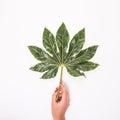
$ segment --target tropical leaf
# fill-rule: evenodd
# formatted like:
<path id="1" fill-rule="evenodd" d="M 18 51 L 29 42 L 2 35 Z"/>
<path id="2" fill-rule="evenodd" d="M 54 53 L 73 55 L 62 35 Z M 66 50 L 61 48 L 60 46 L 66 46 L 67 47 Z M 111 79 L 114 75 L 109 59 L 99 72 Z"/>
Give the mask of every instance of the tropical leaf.
<path id="1" fill-rule="evenodd" d="M 53 55 L 53 58 L 57 61 L 55 62 L 60 62 L 60 61 L 57 55 L 57 48 L 55 39 L 52 33 L 46 28 L 45 27 L 43 34 L 43 44 L 45 48 L 49 53 Z"/>
<path id="2" fill-rule="evenodd" d="M 72 66 L 68 66 L 66 67 L 69 74 L 75 77 L 81 76 L 85 76 L 86 75 L 78 70 L 77 71 L 77 67 Z"/>
<path id="3" fill-rule="evenodd" d="M 72 39 L 69 46 L 69 50 L 66 56 L 67 56 L 65 62 L 63 63 L 67 63 L 71 58 L 73 56 L 78 53 L 79 53 L 83 46 L 85 41 L 85 29 L 80 30 L 76 35 L 75 33 L 75 35 Z"/>
<path id="4" fill-rule="evenodd" d="M 95 54 L 98 47 L 98 45 L 93 45 L 95 46 L 92 46 L 80 51 L 78 54 L 70 58 L 67 62 L 67 64 L 78 64 L 78 63 L 90 60 Z"/>
<path id="5" fill-rule="evenodd" d="M 87 61 L 91 59 L 95 54 L 98 47 L 98 45 L 93 45 L 95 46 L 92 46 L 88 48 L 81 51 L 80 52 L 79 54 L 75 56 L 76 60 L 83 61 Z"/>
<path id="6" fill-rule="evenodd" d="M 47 79 L 55 77 L 57 73 L 58 69 L 58 67 L 56 66 L 52 66 L 47 70 L 49 71 L 45 72 L 41 78 L 43 79 Z"/>
<path id="7" fill-rule="evenodd" d="M 28 46 L 29 49 L 32 54 L 36 59 L 40 61 L 44 61 L 48 59 L 49 57 L 50 59 L 50 55 L 45 52 L 45 51 L 38 47 L 34 46 Z"/>
<path id="8" fill-rule="evenodd" d="M 73 67 L 71 68 L 76 69 L 82 71 L 88 71 L 93 70 L 99 66 L 100 65 L 92 62 L 86 61 L 84 62 L 82 62 L 75 64 L 74 63 L 69 65 L 69 67 Z"/>
<path id="9" fill-rule="evenodd" d="M 84 72 L 92 70 L 98 67 L 99 65 L 96 63 L 91 62 L 89 61 L 95 54 L 98 47 L 98 45 L 95 45 L 82 50 L 83 46 L 85 42 L 85 30 L 84 28 L 74 35 L 71 41 L 69 43 L 69 34 L 67 29 L 64 23 L 62 23 L 60 27 L 58 29 L 56 34 L 56 38 L 47 28 L 44 29 L 43 36 L 43 45 L 46 50 L 46 51 L 36 46 L 28 46 L 29 49 L 32 54 L 36 59 L 40 61 L 41 62 L 35 65 L 30 68 L 32 71 L 41 72 L 43 72 L 42 79 L 47 79 L 54 78 L 57 74 L 59 66 L 60 68 L 61 66 L 60 81 L 61 83 L 62 81 L 63 69 L 65 66 L 69 74 L 75 77 L 84 76 L 85 76 L 85 74 Z M 59 86 L 58 93 L 56 97 L 56 101 L 58 102 L 59 100 L 60 88 L 60 84 Z M 69 45 L 69 49 L 68 47 Z"/>
<path id="10" fill-rule="evenodd" d="M 88 71 L 93 70 L 99 66 L 100 65 L 92 62 L 85 61 L 87 62 L 85 62 L 79 63 L 77 68 L 82 71 Z"/>
<path id="11" fill-rule="evenodd" d="M 85 40 L 85 29 L 83 29 L 79 31 L 72 39 L 70 43 L 70 45 L 69 49 L 68 54 L 73 55 L 78 53 L 78 51 L 79 53 L 82 48 L 84 44 Z"/>
<path id="12" fill-rule="evenodd" d="M 43 36 L 43 44 L 46 50 L 46 51 L 38 47 L 34 46 L 30 46 L 28 47 L 33 56 L 38 60 L 41 61 L 41 62 L 34 66 L 30 68 L 31 70 L 39 72 L 45 72 L 41 78 L 46 79 L 52 78 L 56 76 L 59 66 L 63 67 L 67 67 L 66 68 L 69 74 L 75 77 L 81 76 L 85 76 L 84 71 L 89 71 L 94 69 L 98 67 L 98 64 L 91 62 L 87 61 L 89 60 L 94 56 L 98 47 L 98 45 L 95 45 L 82 50 L 83 46 L 85 42 L 85 30 L 84 28 L 81 30 L 76 34 L 74 36 L 70 42 L 69 44 L 69 34 L 67 29 L 64 23 L 62 23 L 60 27 L 58 29 L 56 35 L 56 39 L 54 36 L 47 28 L 44 29 Z M 68 52 L 67 53 L 68 44 L 69 46 Z M 82 71 L 84 72 L 81 72 Z"/>
<path id="13" fill-rule="evenodd" d="M 69 34 L 64 23 L 62 23 L 62 24 L 59 28 L 56 35 L 57 46 L 58 46 L 60 58 L 61 63 L 63 63 L 65 59 L 67 47 L 68 47 L 69 38 Z"/>
<path id="14" fill-rule="evenodd" d="M 41 63 L 39 63 L 30 68 L 30 70 L 32 70 L 38 72 L 44 72 L 51 68 L 51 67 L 55 67 L 57 65 L 47 62 L 48 61 Z"/>

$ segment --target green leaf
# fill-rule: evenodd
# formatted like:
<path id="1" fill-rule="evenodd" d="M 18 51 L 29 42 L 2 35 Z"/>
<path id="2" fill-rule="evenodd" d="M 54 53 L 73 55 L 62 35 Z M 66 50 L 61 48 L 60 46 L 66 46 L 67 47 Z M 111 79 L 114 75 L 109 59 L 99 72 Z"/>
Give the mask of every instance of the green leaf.
<path id="1" fill-rule="evenodd" d="M 85 76 L 85 74 L 81 72 L 74 67 L 70 66 L 72 67 L 68 66 L 66 67 L 69 74 L 75 77 L 81 76 Z"/>
<path id="2" fill-rule="evenodd" d="M 57 48 L 55 39 L 52 33 L 46 28 L 45 27 L 43 34 L 43 44 L 45 48 L 49 53 L 53 55 L 57 62 L 59 62 L 59 59 L 57 55 Z"/>
<path id="3" fill-rule="evenodd" d="M 85 29 L 83 29 L 79 31 L 72 39 L 70 43 L 69 52 L 67 52 L 71 55 L 78 53 L 82 48 L 84 44 L 85 40 Z"/>
<path id="4" fill-rule="evenodd" d="M 92 62 L 86 61 L 84 62 L 83 62 L 76 64 L 71 64 L 70 66 L 75 68 L 81 71 L 88 71 L 93 70 L 99 66 L 100 65 Z"/>
<path id="5" fill-rule="evenodd" d="M 82 71 L 88 71 L 93 70 L 99 66 L 100 65 L 92 62 L 85 61 L 87 62 L 85 62 L 79 63 L 77 68 Z"/>
<path id="6" fill-rule="evenodd" d="M 37 64 L 29 69 L 33 70 L 31 71 L 43 72 L 48 70 L 51 66 L 55 66 L 56 65 L 47 63 L 47 60 L 46 62 Z"/>
<path id="7" fill-rule="evenodd" d="M 76 62 L 77 60 L 83 62 L 81 61 L 86 61 L 91 59 L 95 54 L 98 47 L 98 45 L 93 45 L 95 46 L 92 46 L 88 48 L 81 51 L 80 52 L 78 55 L 76 55 L 75 59 L 76 57 Z"/>
<path id="8" fill-rule="evenodd" d="M 57 73 L 58 69 L 58 67 L 54 66 L 50 68 L 50 70 L 49 68 L 47 72 L 45 72 L 41 78 L 43 79 L 47 79 L 55 77 Z"/>
<path id="9" fill-rule="evenodd" d="M 66 55 L 66 50 L 68 46 L 69 38 L 69 34 L 64 23 L 62 23 L 62 24 L 59 28 L 57 32 L 56 37 L 57 44 L 59 51 L 61 62 L 62 63 L 63 63 Z"/>
<path id="10" fill-rule="evenodd" d="M 69 49 L 66 60 L 65 59 L 65 63 L 68 62 L 68 61 L 71 57 L 72 56 L 78 53 L 78 51 L 79 53 L 82 48 L 84 44 L 85 40 L 85 29 L 83 29 L 79 31 L 72 39 L 70 43 Z"/>
<path id="11" fill-rule="evenodd" d="M 34 46 L 28 46 L 29 49 L 32 54 L 37 60 L 44 61 L 48 59 L 49 57 L 50 59 L 50 55 L 45 52 L 45 51 L 38 47 Z"/>
<path id="12" fill-rule="evenodd" d="M 53 34 L 46 28 L 44 29 L 43 36 L 43 45 L 46 50 L 46 51 L 38 47 L 34 46 L 28 46 L 28 47 L 30 51 L 37 60 L 42 61 L 38 64 L 37 64 L 30 68 L 31 70 L 39 72 L 45 72 L 41 78 L 43 79 L 47 79 L 55 77 L 58 71 L 59 65 L 61 68 L 60 80 L 62 81 L 63 67 L 67 67 L 66 68 L 69 74 L 76 77 L 79 76 L 85 76 L 84 71 L 89 71 L 94 69 L 97 68 L 98 64 L 87 61 L 89 60 L 94 56 L 98 47 L 97 45 L 92 46 L 82 50 L 85 40 L 85 29 L 80 30 L 78 33 L 74 35 L 71 41 L 69 43 L 69 34 L 64 23 L 62 23 L 60 27 L 58 29 L 56 35 L 56 39 L 55 39 Z M 69 49 L 68 47 L 69 44 Z M 84 72 L 81 72 L 82 71 Z"/>

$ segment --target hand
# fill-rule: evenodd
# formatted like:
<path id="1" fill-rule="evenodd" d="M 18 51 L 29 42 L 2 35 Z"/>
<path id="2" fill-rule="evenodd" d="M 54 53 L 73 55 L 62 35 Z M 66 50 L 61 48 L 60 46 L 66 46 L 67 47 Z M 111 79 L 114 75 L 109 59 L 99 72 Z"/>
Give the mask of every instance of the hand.
<path id="1" fill-rule="evenodd" d="M 55 89 L 57 90 L 53 93 L 51 106 L 52 108 L 52 112 L 53 120 L 65 120 L 65 113 L 69 105 L 69 100 L 68 93 L 65 87 L 65 85 L 64 87 L 62 83 L 60 84 L 61 96 L 61 100 L 58 102 L 56 102 L 56 96 L 58 92 L 58 89 Z"/>

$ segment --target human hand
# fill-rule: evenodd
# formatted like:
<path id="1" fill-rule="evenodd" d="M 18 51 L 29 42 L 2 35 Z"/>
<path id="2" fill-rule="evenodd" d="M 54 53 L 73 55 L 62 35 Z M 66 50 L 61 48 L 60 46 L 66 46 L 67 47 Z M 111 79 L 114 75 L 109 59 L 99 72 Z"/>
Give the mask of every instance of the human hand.
<path id="1" fill-rule="evenodd" d="M 53 93 L 51 106 L 52 108 L 52 112 L 53 120 L 65 120 L 65 113 L 67 109 L 69 106 L 69 100 L 68 93 L 65 87 L 66 86 L 63 86 L 62 82 L 60 85 L 61 95 L 60 96 L 61 98 L 59 102 L 56 102 L 56 96 L 58 92 L 58 89 L 55 89 L 57 90 Z"/>

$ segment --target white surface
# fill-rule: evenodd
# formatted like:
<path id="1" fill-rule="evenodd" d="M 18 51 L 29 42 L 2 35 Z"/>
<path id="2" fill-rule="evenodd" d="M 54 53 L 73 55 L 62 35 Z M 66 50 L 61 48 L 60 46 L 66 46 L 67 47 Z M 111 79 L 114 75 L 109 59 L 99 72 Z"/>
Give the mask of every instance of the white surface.
<path id="1" fill-rule="evenodd" d="M 42 33 L 45 26 L 49 28 L 54 34 L 62 22 L 65 22 L 71 36 L 71 37 L 81 29 L 84 27 L 86 28 L 86 42 L 84 48 L 98 43 L 99 47 L 95 56 L 92 60 L 99 63 L 100 67 L 94 71 L 86 73 L 87 79 L 81 77 L 77 78 L 71 77 L 65 70 L 64 76 L 64 80 L 70 90 L 70 97 L 71 99 L 70 106 L 66 114 L 66 120 L 120 120 L 120 52 L 120 27 L 119 0 L 51 0 L 9 0 L 0 0 L 0 120 L 52 120 L 51 111 L 51 97 L 54 90 L 58 84 L 59 80 L 59 74 L 53 79 L 44 81 L 38 78 L 42 75 L 41 74 L 28 70 L 29 67 L 37 63 L 37 62 L 30 53 L 27 48 L 28 45 L 36 45 L 41 47 L 42 41 Z"/>

